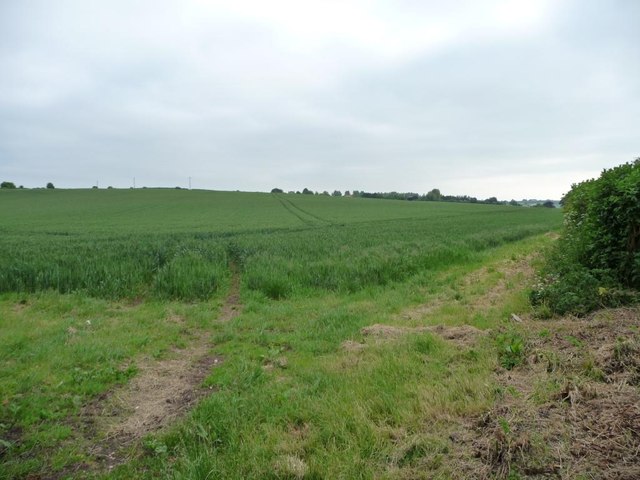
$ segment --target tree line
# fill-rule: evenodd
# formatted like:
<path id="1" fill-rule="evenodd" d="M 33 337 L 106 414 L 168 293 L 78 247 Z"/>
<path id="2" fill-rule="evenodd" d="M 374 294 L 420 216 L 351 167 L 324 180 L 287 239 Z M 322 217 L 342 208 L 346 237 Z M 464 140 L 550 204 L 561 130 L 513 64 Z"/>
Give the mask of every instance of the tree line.
<path id="1" fill-rule="evenodd" d="M 23 184 L 17 187 L 16 186 L 14 182 L 6 181 L 4 181 L 0 183 L 0 188 L 3 189 L 16 189 L 16 188 L 20 189 L 24 189 L 24 188 Z M 52 182 L 48 182 L 46 185 L 47 190 L 48 189 L 54 189 L 55 187 Z"/>
<path id="2" fill-rule="evenodd" d="M 494 197 L 490 197 L 486 199 L 479 199 L 475 197 L 464 195 L 443 195 L 439 189 L 435 188 L 424 194 L 420 194 L 413 192 L 370 192 L 355 190 L 342 192 L 336 189 L 331 195 L 328 191 L 316 192 L 305 188 L 301 191 L 288 191 L 287 194 L 299 194 L 316 195 L 357 197 L 364 198 L 399 200 L 412 201 L 435 201 L 461 203 L 471 203 L 497 205 L 502 205 L 523 206 L 517 201 L 512 199 L 511 201 L 501 201 Z M 540 201 L 536 206 L 551 208 L 555 208 L 555 203 L 549 199 L 545 201 Z M 285 193 L 281 188 L 273 188 L 270 193 Z"/>

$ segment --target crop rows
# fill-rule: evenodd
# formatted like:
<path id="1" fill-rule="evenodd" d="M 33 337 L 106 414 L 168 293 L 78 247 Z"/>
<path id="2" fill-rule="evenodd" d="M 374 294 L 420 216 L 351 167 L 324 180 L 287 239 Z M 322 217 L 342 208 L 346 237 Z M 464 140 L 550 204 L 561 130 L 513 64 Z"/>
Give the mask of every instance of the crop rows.
<path id="1" fill-rule="evenodd" d="M 117 230 L 111 235 L 89 227 L 84 233 L 73 230 L 39 231 L 39 225 L 34 224 L 30 233 L 9 230 L 0 237 L 0 292 L 31 292 L 50 290 L 66 293 L 76 291 L 97 297 L 114 299 L 150 296 L 161 299 L 205 299 L 215 293 L 230 278 L 230 261 L 240 269 L 245 287 L 275 299 L 316 291 L 354 292 L 372 286 L 405 280 L 418 272 L 466 261 L 478 252 L 548 230 L 556 226 L 560 217 L 546 210 L 503 207 L 444 205 L 426 206 L 386 201 L 264 196 L 255 196 L 256 222 L 264 228 L 252 230 L 253 223 L 247 220 L 236 231 L 213 224 L 207 233 L 200 222 L 183 232 L 160 230 L 156 233 Z M 267 203 L 289 213 L 295 224 L 283 225 L 280 216 L 272 229 L 267 228 L 260 209 Z M 124 215 L 125 223 L 134 221 Z M 132 207 L 130 217 L 137 215 Z M 393 219 L 403 215 L 413 216 Z"/>

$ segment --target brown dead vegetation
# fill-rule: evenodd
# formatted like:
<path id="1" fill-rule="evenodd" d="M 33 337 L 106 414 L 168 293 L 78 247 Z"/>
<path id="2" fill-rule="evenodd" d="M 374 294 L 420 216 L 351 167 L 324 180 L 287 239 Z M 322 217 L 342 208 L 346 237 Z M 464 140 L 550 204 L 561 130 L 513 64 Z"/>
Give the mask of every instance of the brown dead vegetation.
<path id="1" fill-rule="evenodd" d="M 622 308 L 601 311 L 581 319 L 573 317 L 542 321 L 525 314 L 512 316 L 513 326 L 523 333 L 526 340 L 526 361 L 512 370 L 499 369 L 496 373 L 496 400 L 493 407 L 476 418 L 453 418 L 449 420 L 449 445 L 442 466 L 434 469 L 456 479 L 556 478 L 561 479 L 640 479 L 640 308 Z M 429 321 L 429 316 L 446 304 L 444 300 L 435 301 L 403 311 L 395 321 L 412 321 L 414 326 L 375 324 L 361 329 L 365 342 L 346 341 L 342 349 L 353 352 L 366 348 L 370 343 L 387 342 L 409 334 L 430 332 L 463 347 L 472 347 L 479 337 L 489 333 L 470 326 L 415 325 L 416 322 Z M 461 284 L 472 309 L 482 311 L 502 302 L 512 283 L 520 285 L 534 277 L 530 258 L 504 262 L 492 270 L 484 268 L 466 277 Z M 474 296 L 473 289 L 491 274 L 499 276 L 497 282 L 484 292 Z M 423 471 L 415 478 L 432 478 Z"/>
<path id="2" fill-rule="evenodd" d="M 640 479 L 640 392 L 638 385 L 640 366 L 640 347 L 638 334 L 640 325 L 640 308 L 602 311 L 582 320 L 570 318 L 547 322 L 528 320 L 529 336 L 529 354 L 527 363 L 510 371 L 502 370 L 496 373 L 500 391 L 495 406 L 479 418 L 461 426 L 454 436 L 454 457 L 469 459 L 460 462 L 458 470 L 463 478 L 534 478 Z"/>
<path id="3" fill-rule="evenodd" d="M 175 350 L 171 358 L 155 361 L 150 359 L 140 362 L 138 366 L 138 375 L 127 385 L 111 391 L 92 402 L 83 409 L 82 418 L 85 428 L 85 433 L 99 441 L 91 445 L 89 452 L 103 467 L 112 468 L 126 460 L 123 449 L 150 433 L 157 431 L 171 423 L 191 408 L 196 402 L 210 391 L 199 386 L 213 368 L 223 361 L 221 357 L 209 355 L 210 347 L 204 339 L 199 339 L 198 344 L 183 350 Z"/>

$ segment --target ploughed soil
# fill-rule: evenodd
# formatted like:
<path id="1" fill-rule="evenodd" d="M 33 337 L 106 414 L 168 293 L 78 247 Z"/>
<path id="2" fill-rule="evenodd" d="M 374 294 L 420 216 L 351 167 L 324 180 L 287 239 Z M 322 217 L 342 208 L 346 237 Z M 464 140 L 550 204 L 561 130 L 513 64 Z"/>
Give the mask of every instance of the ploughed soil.
<path id="1" fill-rule="evenodd" d="M 202 383 L 214 367 L 222 362 L 223 358 L 211 353 L 212 347 L 208 332 L 199 332 L 186 348 L 174 350 L 164 359 L 143 358 L 136 363 L 138 374 L 127 384 L 110 390 L 84 407 L 80 417 L 80 432 L 90 446 L 88 452 L 95 460 L 94 464 L 76 465 L 76 471 L 111 469 L 128 460 L 135 450 L 130 448 L 146 435 L 155 432 L 172 423 L 196 404 L 199 399 L 213 391 L 209 388 L 203 388 Z M 221 322 L 229 321 L 240 313 L 239 293 L 240 285 L 239 277 L 234 269 L 230 292 L 216 321 Z M 181 317 L 173 315 L 169 320 L 181 322 Z"/>

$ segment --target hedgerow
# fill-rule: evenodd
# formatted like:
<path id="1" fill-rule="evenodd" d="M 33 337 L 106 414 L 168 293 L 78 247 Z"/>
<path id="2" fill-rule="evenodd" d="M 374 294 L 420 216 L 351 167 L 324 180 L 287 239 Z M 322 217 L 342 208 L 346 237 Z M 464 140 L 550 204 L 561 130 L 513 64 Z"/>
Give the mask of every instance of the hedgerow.
<path id="1" fill-rule="evenodd" d="M 564 232 L 549 257 L 540 281 L 530 294 L 533 305 L 543 305 L 558 314 L 569 313 L 583 315 L 599 307 L 623 305 L 638 300 L 640 287 L 640 159 L 603 171 L 599 178 L 573 185 L 569 193 L 563 198 L 564 214 Z"/>

